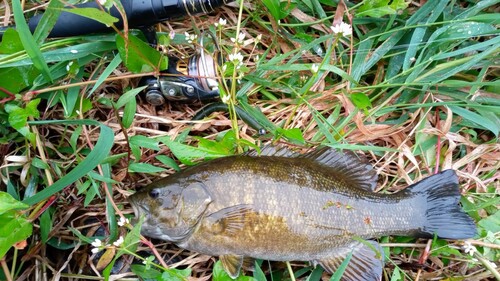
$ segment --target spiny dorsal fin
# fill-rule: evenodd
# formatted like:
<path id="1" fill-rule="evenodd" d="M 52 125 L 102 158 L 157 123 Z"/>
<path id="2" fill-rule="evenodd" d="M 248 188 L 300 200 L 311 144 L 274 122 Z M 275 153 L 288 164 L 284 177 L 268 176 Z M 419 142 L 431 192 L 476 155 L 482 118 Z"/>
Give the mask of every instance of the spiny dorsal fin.
<path id="1" fill-rule="evenodd" d="M 352 255 L 345 270 L 341 280 L 346 281 L 376 281 L 381 279 L 383 264 L 383 253 L 382 249 L 378 243 L 374 241 L 366 241 L 358 242 L 356 241 L 344 247 L 340 248 L 336 251 L 336 255 L 326 259 L 312 261 L 313 263 L 321 265 L 326 271 L 332 274 L 336 271 L 351 251 Z"/>
<path id="2" fill-rule="evenodd" d="M 375 190 L 377 183 L 377 175 L 371 164 L 370 164 L 351 151 L 345 151 L 341 152 L 329 147 L 323 147 L 302 155 L 297 158 L 305 158 L 319 163 L 333 170 L 332 173 L 347 178 L 352 185 L 366 190 L 373 191 Z"/>
<path id="3" fill-rule="evenodd" d="M 300 156 L 300 154 L 295 152 L 294 152 L 286 147 L 282 146 L 283 147 L 278 147 L 271 145 L 266 145 L 260 150 L 260 154 L 257 150 L 252 150 L 245 153 L 243 155 L 256 157 L 254 156 L 266 156 L 285 157 L 292 158 Z"/>

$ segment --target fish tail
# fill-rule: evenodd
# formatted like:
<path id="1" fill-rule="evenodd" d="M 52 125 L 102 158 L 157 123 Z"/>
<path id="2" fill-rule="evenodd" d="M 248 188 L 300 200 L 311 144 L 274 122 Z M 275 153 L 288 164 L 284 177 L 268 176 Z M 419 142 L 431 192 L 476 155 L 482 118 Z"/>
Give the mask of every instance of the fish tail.
<path id="1" fill-rule="evenodd" d="M 446 170 L 429 177 L 409 187 L 408 191 L 421 197 L 427 202 L 426 207 L 424 224 L 420 230 L 424 236 L 433 236 L 435 233 L 439 238 L 450 239 L 465 239 L 474 237 L 476 234 L 476 227 L 473 219 L 464 212 L 459 205 L 459 201 L 461 196 L 458 183 L 458 178 L 454 170 Z"/>

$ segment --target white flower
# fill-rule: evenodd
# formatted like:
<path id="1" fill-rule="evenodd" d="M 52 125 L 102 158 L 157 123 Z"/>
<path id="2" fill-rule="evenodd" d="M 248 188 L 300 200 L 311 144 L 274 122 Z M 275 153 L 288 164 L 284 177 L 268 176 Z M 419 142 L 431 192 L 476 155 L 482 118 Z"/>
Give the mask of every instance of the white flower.
<path id="1" fill-rule="evenodd" d="M 129 224 L 129 220 L 127 218 L 121 217 L 120 218 L 119 222 L 118 220 L 118 225 L 121 226 L 125 226 L 123 225 Z"/>
<path id="2" fill-rule="evenodd" d="M 94 255 L 95 254 L 101 250 L 100 247 L 102 247 L 102 241 L 96 238 L 91 244 L 94 248 L 91 249 L 91 251 Z"/>
<path id="3" fill-rule="evenodd" d="M 226 94 L 221 97 L 221 101 L 226 104 L 229 104 L 230 98 L 231 97 L 227 94 Z"/>
<path id="4" fill-rule="evenodd" d="M 476 247 L 471 244 L 470 241 L 464 241 L 464 245 L 463 248 L 464 252 L 469 254 L 470 256 L 474 256 L 474 254 L 477 250 Z"/>
<path id="5" fill-rule="evenodd" d="M 344 36 L 346 37 L 351 35 L 352 33 L 352 28 L 349 24 L 342 22 L 339 23 L 339 24 L 332 26 L 331 27 L 332 30 L 334 34 Z"/>
<path id="6" fill-rule="evenodd" d="M 94 241 L 94 242 L 91 243 L 91 245 L 97 248 L 102 246 L 102 241 L 96 238 Z"/>
<path id="7" fill-rule="evenodd" d="M 319 69 L 319 66 L 317 64 L 313 64 L 311 67 L 312 74 L 313 73 L 317 73 Z"/>
<path id="8" fill-rule="evenodd" d="M 214 24 L 215 27 L 219 27 L 220 26 L 221 28 L 227 24 L 227 20 L 222 18 L 219 18 L 219 21 L 215 23 Z"/>
<path id="9" fill-rule="evenodd" d="M 124 240 L 123 236 L 120 236 L 119 239 L 114 242 L 113 243 L 114 246 L 119 247 L 124 241 Z"/>
<path id="10" fill-rule="evenodd" d="M 236 65 L 237 65 L 241 64 L 243 60 L 243 56 L 242 54 L 238 52 L 238 53 L 231 54 L 228 56 L 230 61 L 231 61 Z"/>
<path id="11" fill-rule="evenodd" d="M 255 43 L 259 43 L 262 39 L 262 34 L 258 34 L 255 40 Z"/>
<path id="12" fill-rule="evenodd" d="M 197 39 L 197 35 L 195 34 L 190 34 L 187 32 L 185 32 L 185 36 L 188 43 L 192 43 Z"/>
<path id="13" fill-rule="evenodd" d="M 69 53 L 76 54 L 78 53 L 78 50 L 73 49 L 69 51 L 71 52 Z"/>
<path id="14" fill-rule="evenodd" d="M 174 32 L 173 30 L 169 32 L 169 37 L 172 41 L 175 37 L 175 33 L 176 35 L 175 30 Z"/>
<path id="15" fill-rule="evenodd" d="M 72 65 L 73 65 L 73 61 L 70 61 L 66 66 L 66 70 L 69 72 Z"/>
<path id="16" fill-rule="evenodd" d="M 101 5 L 105 5 L 107 1 L 108 0 L 98 0 L 98 1 Z"/>
<path id="17" fill-rule="evenodd" d="M 231 38 L 230 40 L 234 43 L 241 44 L 239 45 L 243 44 L 245 38 L 245 34 L 241 32 L 237 37 L 238 38 Z"/>

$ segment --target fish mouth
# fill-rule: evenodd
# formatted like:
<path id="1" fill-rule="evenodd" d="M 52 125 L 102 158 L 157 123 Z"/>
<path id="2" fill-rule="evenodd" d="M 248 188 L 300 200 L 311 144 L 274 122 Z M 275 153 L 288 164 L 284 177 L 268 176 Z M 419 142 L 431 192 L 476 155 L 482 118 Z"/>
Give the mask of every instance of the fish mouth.
<path id="1" fill-rule="evenodd" d="M 129 200 L 133 210 L 135 217 L 133 221 L 136 223 L 138 222 L 141 217 L 142 216 L 147 217 L 148 213 L 149 213 L 149 209 L 146 205 L 142 204 L 139 203 L 141 202 L 137 202 L 134 200 Z"/>

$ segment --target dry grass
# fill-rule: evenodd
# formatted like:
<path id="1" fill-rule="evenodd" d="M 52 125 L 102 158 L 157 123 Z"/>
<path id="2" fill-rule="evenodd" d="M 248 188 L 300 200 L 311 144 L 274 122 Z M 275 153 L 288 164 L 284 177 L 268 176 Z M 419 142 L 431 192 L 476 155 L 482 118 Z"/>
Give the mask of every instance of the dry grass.
<path id="1" fill-rule="evenodd" d="M 248 103 L 259 109 L 270 122 L 285 129 L 299 128 L 306 143 L 315 146 L 326 142 L 325 130 L 318 121 L 336 114 L 338 118 L 326 122 L 331 125 L 329 131 L 339 147 L 352 148 L 369 159 L 379 173 L 379 192 L 398 191 L 436 171 L 451 168 L 457 170 L 463 195 L 474 205 L 493 200 L 500 192 L 500 146 L 494 134 L 488 130 L 467 127 L 462 117 L 456 114 L 445 104 L 441 106 L 422 106 L 418 105 L 457 101 L 441 93 L 439 87 L 422 91 L 416 96 L 401 103 L 398 92 L 391 92 L 391 86 L 381 90 L 368 89 L 381 81 L 379 70 L 384 71 L 388 60 L 384 60 L 360 81 L 373 103 L 368 113 L 359 110 L 349 97 L 352 92 L 349 83 L 325 71 L 310 89 L 299 98 L 282 85 L 291 76 L 311 75 L 311 71 L 266 71 L 260 78 L 273 82 L 272 86 L 254 84 L 248 91 Z M 51 214 L 50 245 L 41 241 L 39 212 L 35 215 L 33 235 L 27 240 L 28 247 L 15 251 L 11 249 L 2 264 L 12 271 L 12 262 L 16 260 L 16 280 L 97 280 L 115 252 L 91 254 L 91 246 L 82 240 L 70 229 L 75 229 L 88 237 L 109 235 L 109 230 L 105 198 L 111 198 L 120 213 L 129 216 L 132 212 L 126 198 L 136 190 L 159 178 L 174 173 L 173 168 L 153 175 L 128 172 L 128 157 L 121 157 L 112 161 L 111 178 L 118 183 L 112 184 L 112 194 L 106 194 L 104 183 L 95 180 L 99 195 L 86 206 L 84 201 L 88 192 L 78 193 L 77 185 L 81 186 L 88 178 L 84 177 L 75 184 L 68 186 L 44 205 Z M 179 103 L 171 102 L 162 107 L 154 107 L 140 99 L 132 125 L 124 131 L 120 120 L 123 113 L 97 101 L 100 96 L 115 100 L 130 86 L 136 86 L 140 78 L 130 78 L 128 70 L 121 66 L 113 72 L 112 77 L 123 77 L 103 84 L 90 99 L 92 108 L 71 118 L 93 119 L 113 129 L 114 142 L 110 155 L 130 154 L 128 139 L 137 135 L 153 138 L 168 135 L 173 139 L 190 130 L 186 143 L 196 147 L 196 140 L 190 136 L 200 136 L 213 140 L 221 133 L 231 129 L 231 118 L 226 112 L 215 113 L 203 121 L 189 121 L 203 105 L 199 102 Z M 3 181 L 0 187 L 4 192 L 7 182 L 14 183 L 22 195 L 31 188 L 40 190 L 62 177 L 94 146 L 101 132 L 95 127 L 66 124 L 30 126 L 38 132 L 36 148 L 22 141 L 0 144 L 1 173 Z M 494 273 L 486 268 L 481 260 L 472 262 L 468 255 L 446 256 L 454 250 L 461 250 L 464 242 L 437 243 L 429 250 L 430 241 L 397 237 L 383 239 L 382 243 L 389 249 L 390 261 L 386 261 L 385 276 L 390 280 L 396 265 L 405 273 L 405 280 L 494 280 Z M 274 20 L 265 25 L 255 18 L 267 15 L 261 3 L 245 3 L 242 28 L 248 44 L 241 48 L 250 76 L 260 69 L 253 57 L 259 56 L 262 63 L 302 47 L 298 42 L 277 34 L 297 31 L 292 27 L 279 27 Z M 238 23 L 238 5 L 232 4 L 211 15 L 164 23 L 158 28 L 167 33 L 183 34 L 210 29 L 221 17 L 228 20 L 220 45 L 230 48 Z M 184 251 L 169 243 L 153 241 L 157 251 L 169 266 L 192 269 L 190 280 L 210 280 L 215 258 Z M 111 275 L 113 279 L 132 280 L 136 276 L 130 272 L 130 264 L 138 261 L 129 255 L 122 255 L 114 266 Z M 140 147 L 141 157 L 134 161 L 166 167 L 154 157 L 161 155 L 173 156 L 167 146 L 161 145 L 159 151 Z M 238 120 L 238 134 L 243 139 L 264 144 L 274 141 L 272 135 L 259 136 L 256 131 L 243 122 Z M 45 102 L 38 106 L 41 114 L 39 120 L 63 120 L 67 118 L 60 103 L 50 106 Z M 469 241 L 472 245 L 493 251 L 500 251 L 500 245 L 481 237 Z M 317 37 L 329 32 L 330 20 L 307 27 L 307 31 Z M 303 64 L 320 63 L 323 59 L 307 51 L 297 62 Z M 476 211 L 476 220 L 491 216 L 499 202 Z M 297 19 L 307 22 L 317 21 L 313 16 L 296 9 L 291 14 Z M 478 90 L 470 100 L 485 98 L 496 99 L 498 105 L 498 95 L 491 92 Z M 169 55 L 187 54 L 192 51 L 188 45 L 179 45 L 169 50 Z M 67 149 L 74 132 L 83 127 L 83 132 L 76 139 L 77 149 L 74 153 Z M 51 170 L 33 168 L 32 158 L 37 158 L 50 165 Z M 298 150 L 305 147 L 281 137 L 275 141 Z M 495 81 L 497 70 L 491 67 L 482 81 Z M 421 154 L 422 139 L 435 139 L 434 144 Z M 103 72 L 95 61 L 86 67 L 86 73 Z M 150 248 L 141 244 L 137 252 L 145 257 L 151 255 Z M 413 2 L 407 10 L 410 14 L 418 10 L 420 4 Z M 471 92 L 470 87 L 464 87 L 456 90 L 466 96 Z M 307 265 L 302 263 L 291 263 L 295 272 Z M 52 243 L 68 244 L 67 249 L 56 249 Z M 281 263 L 270 263 L 272 269 L 285 268 Z M 70 79 L 59 81 L 48 88 L 64 85 Z M 343 38 L 342 48 L 349 49 L 350 41 Z M 277 100 L 267 99 L 264 90 L 276 96 Z M 341 66 L 346 72 L 351 64 L 344 61 Z M 368 33 L 369 27 L 358 24 L 360 30 Z M 263 34 L 262 41 L 255 45 L 257 34 Z M 342 55 L 333 52 L 332 59 L 339 59 Z M 119 234 L 124 235 L 128 232 L 122 227 Z M 276 64 L 283 65 L 290 57 Z M 87 88 L 82 87 L 80 93 L 84 94 Z M 321 279 L 328 280 L 326 272 Z M 264 262 L 263 270 L 270 267 Z M 96 172 L 104 174 L 100 167 Z M 334 9 L 325 6 L 326 11 Z"/>

